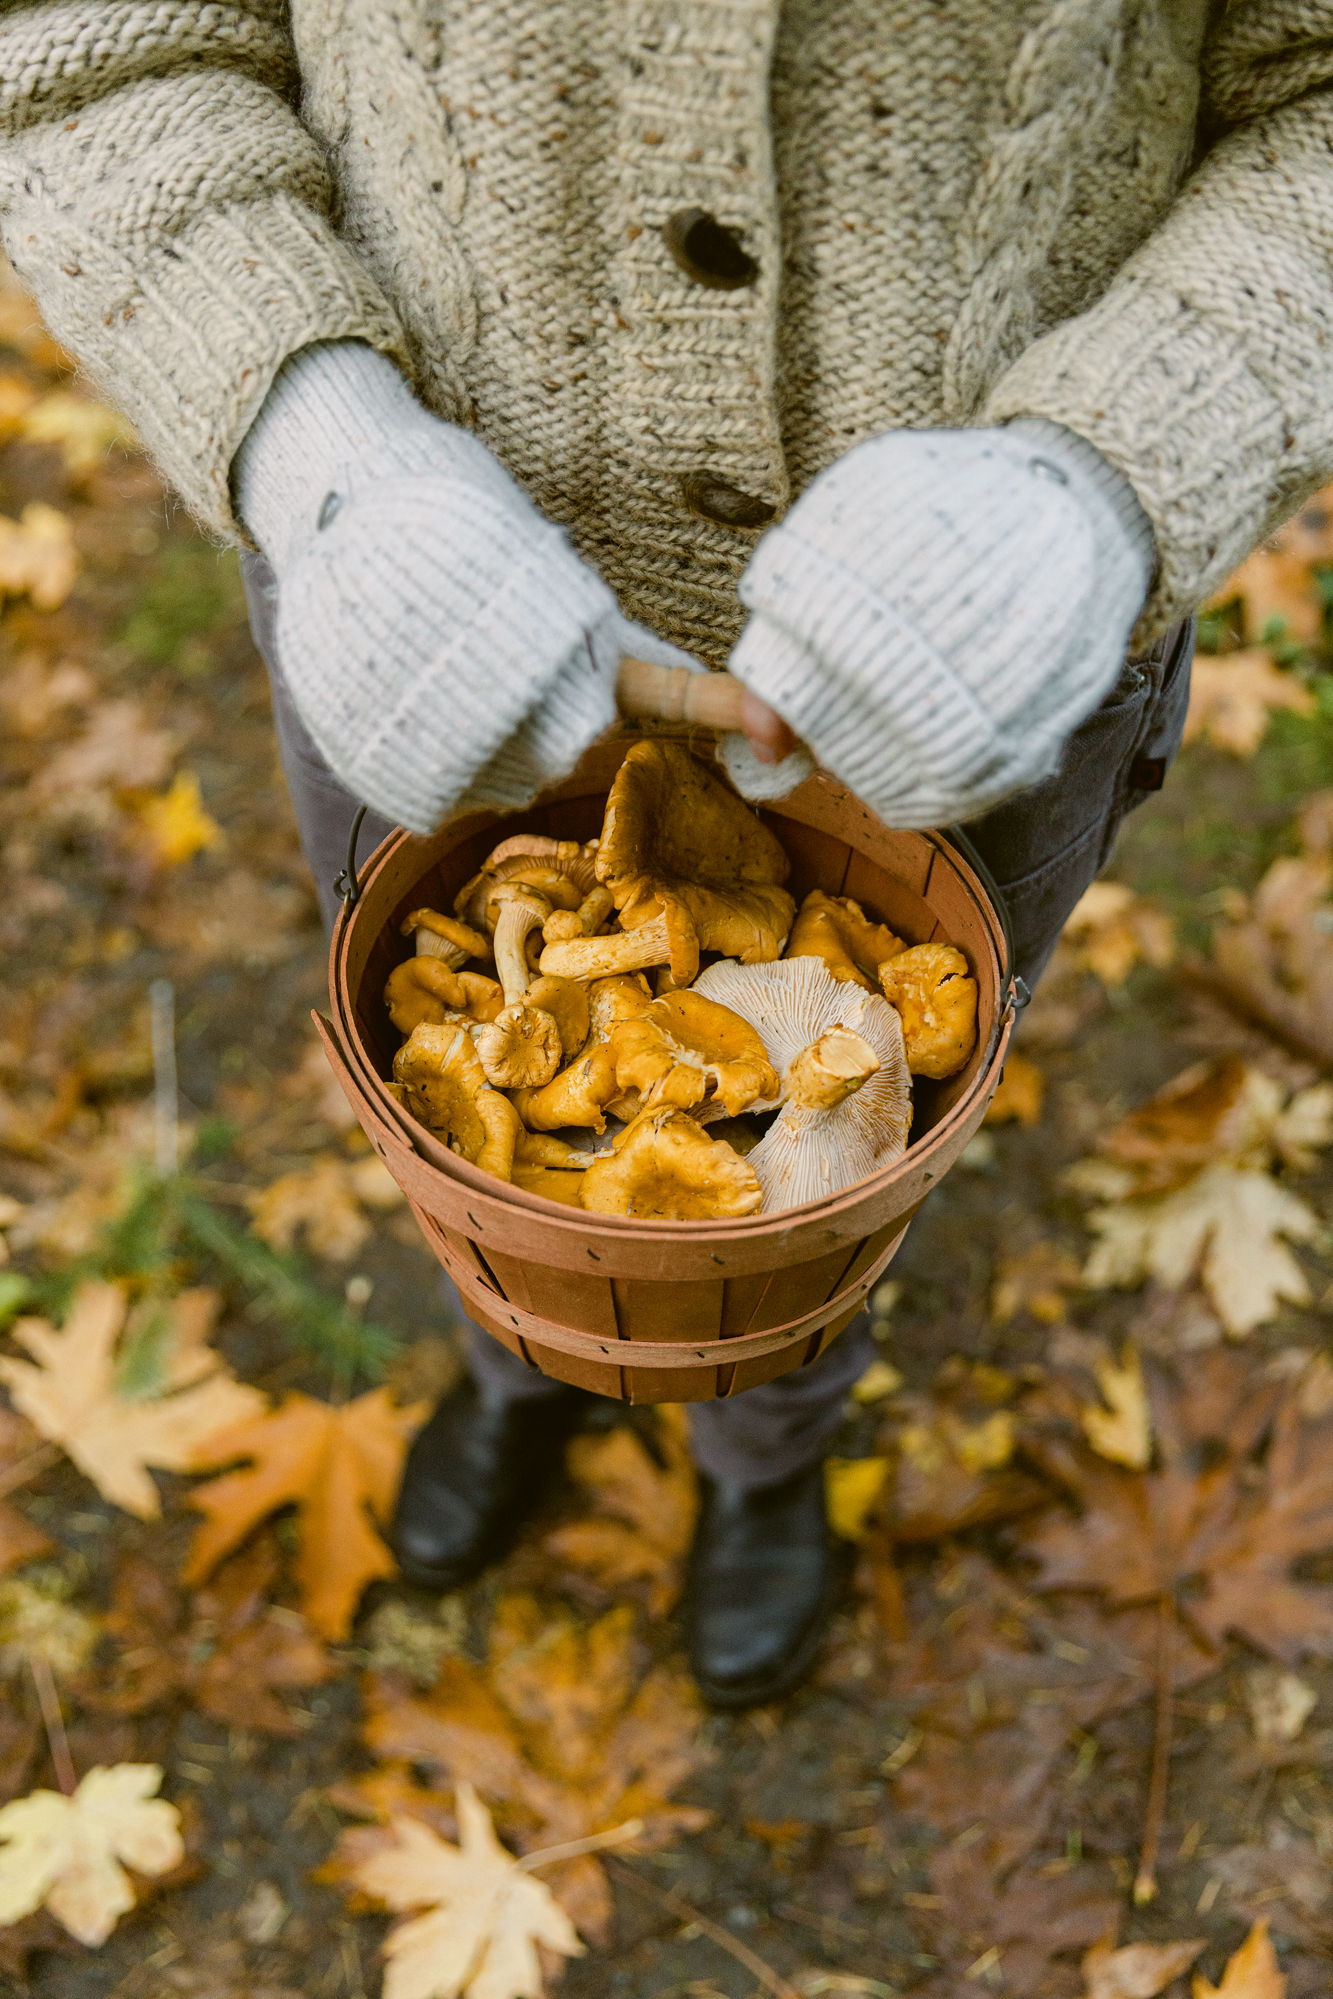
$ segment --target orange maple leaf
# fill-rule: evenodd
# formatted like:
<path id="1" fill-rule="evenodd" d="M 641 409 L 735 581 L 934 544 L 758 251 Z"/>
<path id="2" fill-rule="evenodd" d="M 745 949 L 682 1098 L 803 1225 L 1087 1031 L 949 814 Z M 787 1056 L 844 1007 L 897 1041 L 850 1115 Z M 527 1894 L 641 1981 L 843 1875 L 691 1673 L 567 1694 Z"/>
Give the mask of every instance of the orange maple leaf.
<path id="1" fill-rule="evenodd" d="M 189 1502 L 207 1517 L 197 1532 L 182 1576 L 187 1585 L 196 1586 L 269 1514 L 290 1503 L 298 1508 L 300 1546 L 295 1568 L 305 1617 L 328 1641 L 346 1638 L 362 1593 L 370 1581 L 395 1574 L 396 1564 L 378 1529 L 389 1522 L 408 1439 L 427 1414 L 426 1405 L 396 1406 L 381 1387 L 339 1408 L 293 1392 L 276 1409 L 212 1437 L 202 1462 L 212 1468 L 240 1459 L 253 1459 L 253 1467 L 228 1473 L 193 1491 Z"/>

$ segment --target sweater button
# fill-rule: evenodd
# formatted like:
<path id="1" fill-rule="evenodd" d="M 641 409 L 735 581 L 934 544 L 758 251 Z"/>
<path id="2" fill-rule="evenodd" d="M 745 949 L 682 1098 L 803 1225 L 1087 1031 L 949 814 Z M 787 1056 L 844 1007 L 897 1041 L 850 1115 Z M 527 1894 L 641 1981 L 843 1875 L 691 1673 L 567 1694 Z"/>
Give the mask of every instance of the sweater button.
<path id="1" fill-rule="evenodd" d="M 663 238 L 669 254 L 682 271 L 697 284 L 710 289 L 733 290 L 752 285 L 759 275 L 759 267 L 741 246 L 734 235 L 705 210 L 691 206 L 674 212 L 663 226 Z"/>
<path id="2" fill-rule="evenodd" d="M 724 526 L 751 529 L 764 527 L 773 520 L 777 510 L 774 505 L 743 492 L 712 474 L 702 472 L 686 476 L 680 483 L 685 506 L 698 517 Z"/>

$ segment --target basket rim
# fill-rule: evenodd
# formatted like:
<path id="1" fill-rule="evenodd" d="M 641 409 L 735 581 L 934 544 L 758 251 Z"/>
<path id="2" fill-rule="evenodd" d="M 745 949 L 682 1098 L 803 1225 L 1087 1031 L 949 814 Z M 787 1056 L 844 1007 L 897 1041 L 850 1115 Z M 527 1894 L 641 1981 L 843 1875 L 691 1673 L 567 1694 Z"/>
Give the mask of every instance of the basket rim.
<path id="1" fill-rule="evenodd" d="M 587 1213 L 503 1182 L 448 1151 L 401 1108 L 370 1061 L 361 1036 L 343 1003 L 345 960 L 356 912 L 377 876 L 401 846 L 418 838 L 400 827 L 387 836 L 359 868 L 357 902 L 342 901 L 330 944 L 329 975 L 333 1035 L 356 1083 L 403 1145 L 428 1167 L 480 1199 L 536 1216 L 543 1224 L 578 1237 L 592 1230 L 643 1242 L 652 1235 L 683 1242 L 733 1241 L 739 1233 L 753 1241 L 765 1233 L 779 1236 L 833 1217 L 847 1206 L 922 1169 L 975 1108 L 978 1095 L 993 1093 L 1014 1028 L 1012 999 L 1001 990 L 1002 964 L 996 945 L 1002 929 L 993 902 L 963 854 L 934 829 L 912 829 L 944 851 L 984 917 L 994 970 L 996 1005 L 987 1054 L 966 1089 L 919 1142 L 909 1143 L 893 1161 L 811 1203 L 743 1217 L 673 1220 Z M 421 1138 L 430 1143 L 431 1151 L 422 1151 Z"/>

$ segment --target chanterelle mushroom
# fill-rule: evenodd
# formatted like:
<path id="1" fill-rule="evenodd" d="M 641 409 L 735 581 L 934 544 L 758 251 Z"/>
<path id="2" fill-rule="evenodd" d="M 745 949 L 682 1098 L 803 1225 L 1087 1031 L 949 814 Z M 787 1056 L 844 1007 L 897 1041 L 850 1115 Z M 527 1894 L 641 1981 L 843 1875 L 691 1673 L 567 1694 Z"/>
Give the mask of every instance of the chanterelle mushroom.
<path id="1" fill-rule="evenodd" d="M 784 955 L 788 959 L 811 957 L 822 959 L 835 980 L 855 983 L 872 992 L 877 991 L 878 967 L 904 949 L 904 944 L 886 925 L 872 923 L 854 899 L 829 896 L 815 889 L 804 900 L 794 922 Z"/>
<path id="2" fill-rule="evenodd" d="M 811 957 L 749 967 L 720 962 L 702 973 L 694 991 L 723 1004 L 753 1024 L 779 1077 L 784 1109 L 749 1156 L 763 1190 L 766 1212 L 817 1200 L 871 1173 L 903 1152 L 912 1111 L 908 1068 L 898 1016 L 884 1000 L 849 981 L 837 981 L 820 959 Z"/>
<path id="3" fill-rule="evenodd" d="M 700 948 L 751 963 L 778 958 L 796 913 L 793 898 L 781 887 L 790 869 L 785 851 L 753 811 L 702 762 L 679 745 L 647 738 L 632 746 L 610 790 L 596 863 L 597 877 L 611 888 L 623 928 L 633 931 L 673 905 L 688 913 Z M 669 960 L 673 978 L 680 987 L 691 983 L 697 965 L 681 952 Z"/>
<path id="4" fill-rule="evenodd" d="M 699 944 L 689 915 L 681 903 L 669 899 L 658 915 L 621 934 L 585 937 L 545 944 L 539 966 L 544 975 L 591 979 L 638 971 L 669 963 L 679 985 L 687 985 L 697 972 Z M 684 977 L 677 975 L 677 967 L 683 968 Z"/>
<path id="5" fill-rule="evenodd" d="M 554 1131 L 569 1126 L 590 1127 L 599 1133 L 606 1129 L 606 1109 L 621 1095 L 616 1079 L 616 1063 L 608 1044 L 620 1023 L 647 1011 L 652 1001 L 640 978 L 617 976 L 596 980 L 588 989 L 589 1029 L 586 1041 L 574 1059 L 544 1088 L 514 1091 L 513 1100 L 526 1127 L 534 1131 Z"/>
<path id="6" fill-rule="evenodd" d="M 503 842 L 489 856 L 482 870 L 467 883 L 455 899 L 455 914 L 481 930 L 493 931 L 498 913 L 497 889 L 507 881 L 528 886 L 542 894 L 553 910 L 575 913 L 596 887 L 594 867 L 594 842 L 585 847 L 571 841 L 559 841 L 536 835 L 515 835 Z"/>
<path id="7" fill-rule="evenodd" d="M 506 1182 L 511 1179 L 516 1148 L 524 1134 L 518 1114 L 507 1098 L 489 1085 L 471 1035 L 463 1029 L 422 1023 L 395 1055 L 393 1074 L 406 1108 L 458 1155 Z"/>
<path id="8" fill-rule="evenodd" d="M 550 910 L 545 898 L 529 887 L 508 882 L 499 888 L 500 905 L 493 938 L 496 966 L 503 988 L 505 1006 L 477 1038 L 478 1052 L 488 1080 L 501 1088 L 540 1086 L 552 1080 L 563 1056 L 559 1026 L 549 1011 L 528 1002 L 529 975 L 524 946 L 527 935 L 542 924 Z"/>
<path id="9" fill-rule="evenodd" d="M 978 990 L 962 952 L 950 944 L 930 943 L 905 949 L 879 968 L 879 979 L 886 999 L 899 1012 L 910 1072 L 937 1080 L 954 1074 L 967 1059 L 976 1043 Z"/>
<path id="10" fill-rule="evenodd" d="M 758 1211 L 762 1200 L 761 1186 L 749 1160 L 743 1159 L 724 1142 L 710 1140 L 696 1121 L 677 1109 L 662 1108 L 641 1113 L 618 1137 L 611 1155 L 597 1159 L 584 1174 L 580 1188 L 582 1208 L 593 1212 L 629 1215 L 644 1219 L 701 1219 L 750 1215 Z"/>
<path id="11" fill-rule="evenodd" d="M 456 971 L 469 957 L 490 958 L 491 948 L 488 937 L 462 922 L 432 909 L 423 907 L 410 913 L 400 927 L 402 936 L 414 935 L 416 953 L 439 959 Z"/>
<path id="12" fill-rule="evenodd" d="M 663 1104 L 686 1110 L 712 1108 L 716 1114 L 734 1116 L 759 1102 L 777 1103 L 779 1084 L 759 1035 L 745 1019 L 694 989 L 657 998 L 644 1012 L 618 1026 L 610 1042 L 619 1089 L 640 1093 L 645 1111 Z"/>

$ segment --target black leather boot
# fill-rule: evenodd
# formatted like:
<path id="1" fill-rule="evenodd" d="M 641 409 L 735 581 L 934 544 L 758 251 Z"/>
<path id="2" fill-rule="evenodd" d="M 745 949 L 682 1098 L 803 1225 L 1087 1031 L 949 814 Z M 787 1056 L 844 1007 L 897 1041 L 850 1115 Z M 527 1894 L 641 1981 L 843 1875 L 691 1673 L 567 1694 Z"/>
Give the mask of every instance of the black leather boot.
<path id="1" fill-rule="evenodd" d="M 556 1395 L 499 1404 L 487 1401 L 466 1377 L 443 1398 L 409 1450 L 390 1537 L 405 1579 L 416 1585 L 445 1592 L 461 1586 L 507 1550 L 559 1466 L 563 1446 L 590 1398 L 574 1387 Z"/>
<path id="2" fill-rule="evenodd" d="M 684 1611 L 691 1666 L 704 1697 L 714 1707 L 736 1709 L 763 1703 L 787 1693 L 802 1679 L 812 1663 L 837 1596 L 842 1566 L 826 1519 L 823 1464 L 818 1464 L 776 1485 L 757 1489 L 701 1478 L 701 1506 L 692 1552 Z"/>

